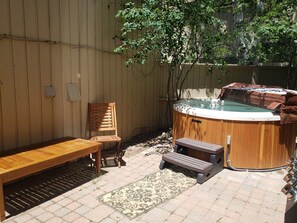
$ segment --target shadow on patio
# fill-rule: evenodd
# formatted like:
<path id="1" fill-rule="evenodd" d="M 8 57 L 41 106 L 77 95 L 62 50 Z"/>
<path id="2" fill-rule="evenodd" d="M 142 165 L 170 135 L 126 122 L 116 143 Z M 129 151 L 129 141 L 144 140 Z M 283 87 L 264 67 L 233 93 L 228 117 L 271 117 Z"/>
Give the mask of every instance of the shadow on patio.
<path id="1" fill-rule="evenodd" d="M 76 162 L 72 162 L 57 168 L 53 168 L 47 171 L 40 173 L 10 184 L 4 186 L 5 202 L 5 210 L 9 213 L 9 217 L 13 216 L 39 205 L 54 198 L 83 184 L 88 182 L 97 177 L 95 168 L 90 167 L 89 162 L 85 159 Z M 106 171 L 101 171 L 101 175 L 105 175 Z"/>

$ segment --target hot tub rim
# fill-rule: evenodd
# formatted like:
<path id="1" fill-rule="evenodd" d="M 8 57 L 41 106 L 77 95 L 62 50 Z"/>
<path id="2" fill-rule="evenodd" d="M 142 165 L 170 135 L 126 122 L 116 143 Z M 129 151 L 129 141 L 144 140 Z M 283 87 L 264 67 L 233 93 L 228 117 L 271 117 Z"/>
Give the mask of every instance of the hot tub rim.
<path id="1" fill-rule="evenodd" d="M 204 108 L 200 108 L 189 106 L 191 105 L 182 104 L 182 102 L 187 100 L 188 99 L 184 99 L 179 101 L 173 105 L 173 109 L 184 114 L 201 117 L 206 118 L 221 120 L 238 121 L 248 121 L 252 122 L 265 121 L 280 121 L 280 115 L 276 112 L 236 112 L 228 111 L 212 110 Z M 197 98 L 195 99 L 199 99 L 201 98 Z"/>

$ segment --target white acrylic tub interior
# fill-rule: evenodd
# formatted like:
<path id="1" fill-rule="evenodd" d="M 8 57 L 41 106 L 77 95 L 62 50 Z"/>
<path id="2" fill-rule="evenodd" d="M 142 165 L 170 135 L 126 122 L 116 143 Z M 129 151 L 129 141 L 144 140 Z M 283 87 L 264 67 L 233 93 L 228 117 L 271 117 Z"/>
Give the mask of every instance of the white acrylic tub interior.
<path id="1" fill-rule="evenodd" d="M 226 100 L 212 99 L 184 99 L 186 100 L 181 100 L 174 104 L 174 110 L 186 114 L 207 118 L 216 119 L 226 120 L 243 121 L 279 121 L 280 117 L 278 113 L 272 110 L 265 109 L 249 105 L 231 101 Z"/>

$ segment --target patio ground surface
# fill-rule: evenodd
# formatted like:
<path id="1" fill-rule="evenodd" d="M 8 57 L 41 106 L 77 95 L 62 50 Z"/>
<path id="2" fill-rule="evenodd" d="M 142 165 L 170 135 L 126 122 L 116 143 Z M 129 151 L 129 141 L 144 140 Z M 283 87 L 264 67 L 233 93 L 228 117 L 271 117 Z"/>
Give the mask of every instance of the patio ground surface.
<path id="1" fill-rule="evenodd" d="M 149 149 L 132 156 L 124 157 L 127 165 L 120 168 L 114 167 L 107 167 L 103 168 L 104 174 L 79 186 L 65 192 L 36 206 L 11 217 L 4 221 L 5 223 L 38 222 L 58 223 L 63 222 L 81 223 L 96 222 L 112 223 L 117 222 L 147 222 L 156 223 L 160 222 L 179 223 L 193 222 L 210 223 L 214 222 L 225 223 L 266 223 L 280 223 L 284 222 L 284 215 L 286 203 L 286 197 L 280 191 L 285 183 L 282 179 L 285 174 L 284 170 L 264 173 L 237 172 L 225 169 L 202 185 L 197 184 L 176 197 L 157 206 L 148 212 L 132 220 L 130 220 L 110 207 L 99 202 L 95 197 L 140 179 L 147 175 L 159 171 L 159 163 L 161 159 L 161 155 L 155 153 L 151 153 Z"/>

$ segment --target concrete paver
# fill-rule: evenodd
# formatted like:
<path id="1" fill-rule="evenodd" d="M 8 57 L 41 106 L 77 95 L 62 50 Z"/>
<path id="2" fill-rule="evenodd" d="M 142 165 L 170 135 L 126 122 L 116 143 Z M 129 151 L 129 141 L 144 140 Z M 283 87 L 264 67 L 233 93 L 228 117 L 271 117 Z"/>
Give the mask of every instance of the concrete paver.
<path id="1" fill-rule="evenodd" d="M 64 223 L 65 222 L 64 219 L 58 217 L 54 217 L 46 221 L 46 223 Z"/>
<path id="2" fill-rule="evenodd" d="M 72 212 L 63 217 L 63 220 L 67 222 L 72 222 L 80 217 L 80 215 L 74 212 Z"/>
<path id="3" fill-rule="evenodd" d="M 117 212 L 114 212 L 114 213 L 109 216 L 109 217 L 113 219 L 117 222 L 125 218 L 125 216 Z"/>
<path id="4" fill-rule="evenodd" d="M 21 216 L 19 217 L 21 218 L 15 219 L 15 222 L 20 223 L 24 223 L 29 222 L 32 218 L 32 216 L 28 214 L 24 214 Z"/>
<path id="5" fill-rule="evenodd" d="M 102 205 L 101 203 L 101 205 L 91 210 L 84 215 L 87 218 L 92 222 L 99 222 L 104 219 L 108 217 L 110 214 L 114 213 L 114 210 L 111 208 L 105 205 Z"/>
<path id="6" fill-rule="evenodd" d="M 59 204 L 55 203 L 56 204 L 53 204 L 45 208 L 46 211 L 50 212 L 54 212 L 60 209 L 61 208 L 63 207 Z"/>
<path id="7" fill-rule="evenodd" d="M 36 217 L 37 220 L 41 222 L 46 222 L 50 219 L 56 216 L 54 214 L 50 212 L 44 211 L 44 212 Z M 23 213 L 19 214 L 19 215 L 14 217 L 16 220 L 18 217 L 22 217 Z M 28 212 L 30 213 L 30 209 Z M 9 223 L 9 218 L 8 221 Z"/>
<path id="8" fill-rule="evenodd" d="M 93 222 L 114 223 L 134 222 L 141 223 L 166 223 L 197 222 L 201 223 L 205 222 L 209 223 L 213 222 L 228 223 L 250 223 L 252 218 L 254 223 L 280 223 L 284 221 L 284 215 L 286 203 L 286 198 L 280 191 L 285 184 L 282 179 L 286 171 L 276 171 L 264 173 L 246 172 L 237 172 L 226 169 L 201 185 L 197 184 L 176 197 L 161 204 L 133 220 L 130 220 L 125 216 L 97 200 L 96 197 L 100 195 L 138 180 L 159 170 L 159 163 L 162 155 L 154 154 L 148 156 L 144 155 L 149 151 L 144 151 L 136 155 L 125 159 L 127 165 L 120 168 L 114 167 L 106 167 L 102 168 L 106 173 L 99 177 L 61 195 L 15 216 L 11 217 L 4 221 L 5 223 L 26 222 L 53 222 L 57 223 L 62 222 L 85 223 Z"/>
<path id="9" fill-rule="evenodd" d="M 88 219 L 84 217 L 81 217 L 79 218 L 72 223 L 88 223 L 92 222 Z"/>
<path id="10" fill-rule="evenodd" d="M 70 213 L 71 211 L 67 208 L 63 207 L 53 212 L 54 215 L 58 217 L 62 217 Z"/>

